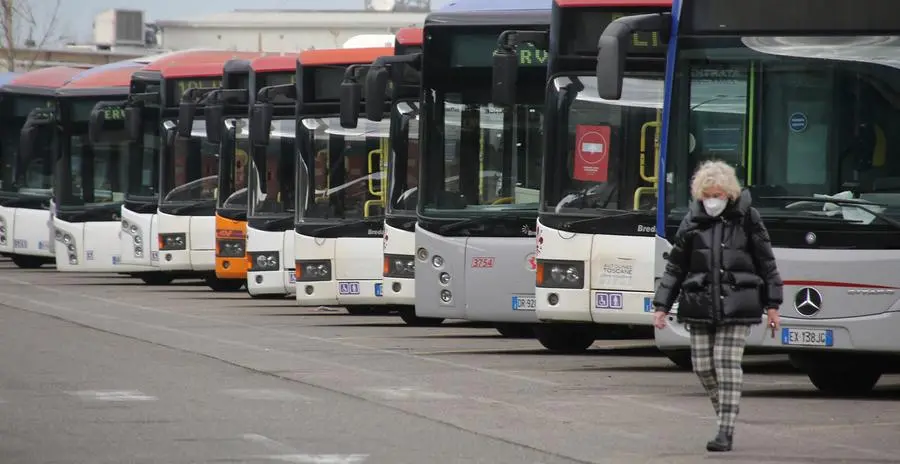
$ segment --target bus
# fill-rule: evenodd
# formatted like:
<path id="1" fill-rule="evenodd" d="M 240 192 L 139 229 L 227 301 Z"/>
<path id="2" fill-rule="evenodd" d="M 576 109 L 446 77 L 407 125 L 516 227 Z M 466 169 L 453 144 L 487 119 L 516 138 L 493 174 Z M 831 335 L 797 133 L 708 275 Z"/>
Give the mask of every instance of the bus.
<path id="1" fill-rule="evenodd" d="M 225 64 L 223 80 L 220 88 L 207 94 L 204 105 L 205 125 L 208 142 L 217 146 L 218 162 L 215 216 L 215 274 L 221 285 L 237 290 L 246 284 L 247 273 L 246 250 L 249 156 L 247 143 L 240 140 L 242 134 L 246 135 L 251 91 L 249 85 L 251 71 L 250 60 L 234 60 Z"/>
<path id="2" fill-rule="evenodd" d="M 608 0 L 554 0 L 549 40 L 547 102 L 544 115 L 544 160 L 542 174 L 542 197 L 537 227 L 535 309 L 541 323 L 535 326 L 536 337 L 546 349 L 564 352 L 582 352 L 592 345 L 600 331 L 607 332 L 633 325 L 652 336 L 652 299 L 654 288 L 654 234 L 656 198 L 656 167 L 666 46 L 658 31 L 635 32 L 627 46 L 626 83 L 622 100 L 604 101 L 597 96 L 595 77 L 599 36 L 608 24 L 617 17 L 671 11 L 671 0 L 642 0 L 627 3 Z M 510 88 L 516 81 L 505 78 L 505 67 L 516 68 L 515 45 L 532 40 L 547 41 L 547 37 L 511 31 L 495 57 L 495 80 Z M 495 88 L 495 95 L 502 100 L 513 89 Z"/>
<path id="3" fill-rule="evenodd" d="M 121 229 L 121 209 L 127 187 L 131 145 L 126 133 L 124 121 L 124 104 L 128 94 L 131 75 L 148 64 L 151 58 L 118 62 L 90 69 L 77 75 L 56 91 L 56 111 L 54 116 L 56 165 L 54 180 L 55 211 L 53 220 L 55 240 L 60 243 L 62 250 L 55 254 L 57 270 L 64 272 L 107 272 L 128 273 L 146 270 L 140 266 L 120 263 L 119 233 Z M 36 140 L 25 145 L 40 143 Z"/>
<path id="4" fill-rule="evenodd" d="M 379 312 L 383 311 L 381 242 L 383 237 L 384 203 L 382 176 L 388 150 L 388 125 L 362 120 L 356 129 L 343 129 L 340 124 L 340 85 L 348 65 L 369 64 L 378 57 L 393 54 L 393 48 L 355 48 L 310 50 L 299 53 L 296 79 L 298 156 L 296 170 L 297 179 L 294 238 L 296 301 L 303 306 L 344 306 L 352 314 Z M 255 103 L 250 137 L 254 145 L 267 146 L 274 108 L 272 101 Z"/>
<path id="5" fill-rule="evenodd" d="M 422 103 L 420 111 L 420 143 L 428 155 L 421 158 L 415 238 L 415 312 L 418 317 L 463 319 L 493 323 L 502 335 L 512 337 L 533 336 L 531 324 L 536 323 L 534 288 L 534 245 L 542 160 L 542 124 L 548 50 L 526 45 L 518 47 L 517 102 L 508 108 L 492 105 L 492 56 L 501 33 L 510 28 L 525 31 L 549 31 L 551 6 L 545 1 L 457 1 L 425 17 L 422 67 Z"/>
<path id="6" fill-rule="evenodd" d="M 160 153 L 173 144 L 167 138 L 174 135 L 174 130 L 166 130 L 167 121 L 174 128 L 173 119 L 177 117 L 177 111 L 163 107 L 160 97 L 167 83 L 162 74 L 162 69 L 173 65 L 203 62 L 213 62 L 222 63 L 234 56 L 233 52 L 206 50 L 189 50 L 169 53 L 159 56 L 150 64 L 132 75 L 129 94 L 125 107 L 126 127 L 133 146 L 128 185 L 121 213 L 122 217 L 120 243 L 122 263 L 140 266 L 149 271 L 134 274 L 149 285 L 166 285 L 176 277 L 191 277 L 193 273 L 164 271 L 159 269 L 159 244 L 157 238 L 157 211 L 159 203 L 160 171 Z"/>
<path id="7" fill-rule="evenodd" d="M 899 350 L 893 323 L 898 317 L 897 283 L 893 271 L 900 262 L 900 196 L 896 188 L 900 164 L 888 155 L 897 133 L 889 126 L 897 121 L 896 56 L 900 22 L 894 12 L 897 3 L 887 0 L 844 1 L 819 0 L 811 10 L 808 5 L 762 0 L 750 3 L 733 0 L 675 0 L 670 17 L 637 16 L 619 19 L 604 31 L 598 56 L 597 91 L 603 99 L 622 97 L 621 45 L 627 31 L 656 29 L 662 21 L 670 31 L 659 171 L 667 183 L 659 192 L 656 248 L 659 257 L 670 250 L 672 237 L 690 203 L 689 182 L 697 163 L 713 158 L 733 164 L 746 187 L 742 201 L 751 199 L 767 226 L 784 283 L 780 330 L 765 324 L 754 326 L 748 340 L 748 351 L 787 353 L 793 364 L 807 374 L 816 389 L 835 394 L 859 394 L 871 391 L 885 370 L 895 365 Z M 657 332 L 657 345 L 670 351 L 689 348 L 689 331 L 675 320 L 675 307 L 666 329 Z M 734 282 L 735 286 L 761 287 L 757 281 Z"/>
<path id="8" fill-rule="evenodd" d="M 248 192 L 247 277 L 248 293 L 254 297 L 282 297 L 295 294 L 294 241 L 294 227 L 297 147 L 296 140 L 297 53 L 278 56 L 259 57 L 251 62 L 252 71 L 250 81 L 251 97 L 257 102 L 272 105 L 271 133 L 266 145 L 249 145 L 251 174 L 248 184 Z M 239 137 L 247 143 L 250 131 L 243 131 Z"/>
<path id="9" fill-rule="evenodd" d="M 159 265 L 162 270 L 190 272 L 203 277 L 209 287 L 215 291 L 239 291 L 245 283 L 240 280 L 218 278 L 216 274 L 216 236 L 215 219 L 218 194 L 219 145 L 208 141 L 203 100 L 209 93 L 221 87 L 225 64 L 212 62 L 172 66 L 162 70 L 167 87 L 160 98 L 165 109 L 178 108 L 177 119 L 167 121 L 163 128 L 170 132 L 166 149 L 162 151 L 160 177 L 160 198 L 158 212 Z M 254 56 L 247 56 L 236 55 L 235 60 L 249 59 Z"/>
<path id="10" fill-rule="evenodd" d="M 0 139 L 0 233 L 0 254 L 10 257 L 13 263 L 20 268 L 31 269 L 55 263 L 51 208 L 55 154 L 52 143 L 54 135 L 50 114 L 55 108 L 55 91 L 84 69 L 59 66 L 41 69 L 5 78 L 0 93 L 0 115 L 5 132 Z M 36 141 L 30 151 L 21 144 L 22 139 L 32 139 Z M 32 112 L 37 108 L 44 108 L 44 111 Z"/>
<path id="11" fill-rule="evenodd" d="M 418 113 L 421 96 L 421 64 L 423 33 L 422 28 L 406 28 L 396 31 L 393 56 L 381 57 L 374 61 L 366 73 L 365 91 L 373 96 L 366 107 L 367 119 L 381 121 L 384 109 L 378 107 L 378 95 L 385 95 L 389 81 L 391 85 L 390 132 L 391 155 L 387 160 L 386 208 L 383 245 L 383 276 L 384 300 L 387 305 L 398 308 L 402 320 L 410 326 L 436 326 L 444 321 L 440 318 L 425 318 L 417 316 L 414 309 L 415 299 L 415 232 L 417 191 L 421 150 L 418 141 Z M 352 101 L 362 95 L 362 83 L 353 75 L 342 83 L 341 125 L 346 128 L 356 128 L 358 119 L 358 101 Z"/>

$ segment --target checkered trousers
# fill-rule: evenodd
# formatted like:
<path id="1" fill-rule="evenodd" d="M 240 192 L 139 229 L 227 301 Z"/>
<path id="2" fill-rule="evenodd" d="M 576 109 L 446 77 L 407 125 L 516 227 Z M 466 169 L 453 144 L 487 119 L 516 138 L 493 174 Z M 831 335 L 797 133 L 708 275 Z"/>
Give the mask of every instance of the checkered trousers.
<path id="1" fill-rule="evenodd" d="M 734 430 L 736 418 L 738 414 L 742 387 L 743 373 L 741 364 L 746 341 L 751 329 L 751 325 L 729 325 L 717 326 L 702 324 L 692 324 L 690 328 L 691 342 L 691 353 L 693 368 L 710 398 L 717 415 L 719 430 L 731 436 Z"/>

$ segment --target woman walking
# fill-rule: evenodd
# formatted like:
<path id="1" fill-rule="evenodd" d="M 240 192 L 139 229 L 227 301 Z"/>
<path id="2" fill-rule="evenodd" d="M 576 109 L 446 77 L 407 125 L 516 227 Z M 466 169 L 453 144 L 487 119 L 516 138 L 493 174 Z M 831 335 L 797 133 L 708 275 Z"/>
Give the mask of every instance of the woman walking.
<path id="1" fill-rule="evenodd" d="M 778 308 L 782 302 L 782 281 L 778 272 L 768 233 L 757 210 L 752 207 L 749 192 L 742 192 L 733 167 L 721 161 L 707 161 L 697 169 L 691 184 L 692 202 L 676 233 L 665 271 L 654 298 L 655 326 L 660 329 L 665 327 L 667 314 L 678 299 L 677 318 L 689 326 L 693 369 L 710 398 L 718 418 L 718 434 L 706 444 L 709 451 L 731 451 L 742 386 L 742 360 L 745 343 L 752 325 L 761 323 L 764 309 L 773 334 L 780 324 Z"/>

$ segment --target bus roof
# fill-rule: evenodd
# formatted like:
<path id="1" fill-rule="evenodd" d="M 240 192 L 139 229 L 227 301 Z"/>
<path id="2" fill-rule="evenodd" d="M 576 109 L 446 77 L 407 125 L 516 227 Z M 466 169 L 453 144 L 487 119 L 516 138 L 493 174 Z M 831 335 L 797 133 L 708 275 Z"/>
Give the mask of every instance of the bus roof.
<path id="1" fill-rule="evenodd" d="M 447 13 L 463 13 L 486 12 L 511 11 L 544 10 L 550 10 L 550 3 L 546 0 L 453 0 L 445 6 L 433 12 L 438 14 Z"/>
<path id="2" fill-rule="evenodd" d="M 536 24 L 549 24 L 550 20 L 551 2 L 547 0 L 455 0 L 443 8 L 427 15 L 425 19 L 425 26 L 447 25 L 452 26 L 516 26 Z"/>
<path id="3" fill-rule="evenodd" d="M 403 28 L 396 32 L 395 38 L 397 43 L 404 46 L 417 45 L 422 45 L 424 41 L 424 32 L 422 28 Z"/>
<path id="4" fill-rule="evenodd" d="M 259 57 L 250 62 L 251 68 L 254 72 L 280 72 L 296 70 L 297 61 L 300 55 L 301 54 L 295 53 L 296 54 L 274 55 Z"/>
<path id="5" fill-rule="evenodd" d="M 564 8 L 589 7 L 613 7 L 617 8 L 628 7 L 671 7 L 673 2 L 670 0 L 555 0 L 557 5 Z"/>
<path id="6" fill-rule="evenodd" d="M 377 48 L 326 49 L 314 50 L 308 50 L 300 53 L 298 59 L 299 63 L 304 66 L 339 65 L 346 65 L 364 63 L 371 63 L 376 59 L 383 56 L 394 56 L 394 48 L 384 48 L 380 47 Z"/>
<path id="7" fill-rule="evenodd" d="M 133 60 L 126 60 L 92 68 L 76 75 L 66 84 L 58 89 L 58 93 L 64 95 L 72 92 L 81 93 L 90 93 L 101 89 L 106 90 L 101 94 L 114 93 L 121 93 L 124 88 L 126 94 L 131 82 L 131 75 L 146 65 Z"/>
<path id="8" fill-rule="evenodd" d="M 241 52 L 222 50 L 186 50 L 168 53 L 156 56 L 143 71 L 160 71 L 165 67 L 177 64 L 190 64 L 197 63 L 216 62 L 222 64 L 231 59 L 254 59 L 262 54 L 258 52 Z"/>
<path id="9" fill-rule="evenodd" d="M 224 60 L 216 62 L 182 63 L 172 64 L 161 69 L 161 74 L 164 79 L 183 78 L 213 77 L 218 76 L 222 76 L 224 72 Z"/>
<path id="10" fill-rule="evenodd" d="M 22 73 L 12 72 L 4 72 L 0 73 L 0 86 L 2 86 L 7 84 L 19 76 Z"/>
<path id="11" fill-rule="evenodd" d="M 16 76 L 10 81 L 5 84 L 10 87 L 25 87 L 49 89 L 55 89 L 64 85 L 68 82 L 75 76 L 85 71 L 84 69 L 75 68 L 63 66 L 55 66 L 53 67 L 45 68 L 32 71 Z"/>

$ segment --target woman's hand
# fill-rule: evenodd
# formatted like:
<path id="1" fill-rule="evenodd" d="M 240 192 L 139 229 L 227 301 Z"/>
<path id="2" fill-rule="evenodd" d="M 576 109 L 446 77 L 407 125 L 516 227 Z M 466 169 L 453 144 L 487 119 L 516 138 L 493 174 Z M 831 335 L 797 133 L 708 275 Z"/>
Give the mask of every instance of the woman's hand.
<path id="1" fill-rule="evenodd" d="M 658 329 L 664 329 L 666 326 L 666 312 L 658 307 L 654 313 L 654 326 Z"/>
<path id="2" fill-rule="evenodd" d="M 780 327 L 780 317 L 777 309 L 773 308 L 769 308 L 767 311 L 767 317 L 768 325 L 772 332 L 772 337 L 775 338 L 775 333 Z"/>

